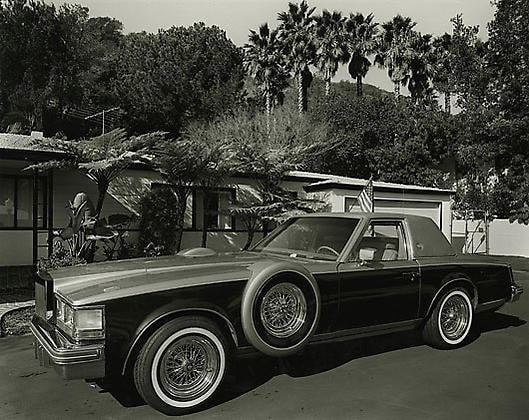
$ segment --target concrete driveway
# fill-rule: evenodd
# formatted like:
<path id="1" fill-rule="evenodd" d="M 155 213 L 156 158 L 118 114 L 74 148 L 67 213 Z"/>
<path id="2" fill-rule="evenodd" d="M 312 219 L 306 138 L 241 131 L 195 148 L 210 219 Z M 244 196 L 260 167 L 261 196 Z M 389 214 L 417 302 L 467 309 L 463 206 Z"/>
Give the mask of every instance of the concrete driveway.
<path id="1" fill-rule="evenodd" d="M 529 272 L 516 272 L 515 276 L 526 292 L 517 303 L 507 305 L 497 314 L 476 318 L 471 342 L 463 348 L 451 351 L 440 351 L 424 346 L 417 334 L 409 333 L 312 347 L 299 356 L 282 365 L 268 358 L 237 363 L 237 374 L 229 379 L 229 385 L 217 404 L 206 410 L 184 417 L 191 419 L 199 418 L 232 419 L 442 419 L 529 419 L 529 297 Z M 0 419 L 70 419 L 99 418 L 104 419 L 165 418 L 133 397 L 91 387 L 83 381 L 63 381 L 50 369 L 39 367 L 33 356 L 31 336 L 0 338 Z"/>

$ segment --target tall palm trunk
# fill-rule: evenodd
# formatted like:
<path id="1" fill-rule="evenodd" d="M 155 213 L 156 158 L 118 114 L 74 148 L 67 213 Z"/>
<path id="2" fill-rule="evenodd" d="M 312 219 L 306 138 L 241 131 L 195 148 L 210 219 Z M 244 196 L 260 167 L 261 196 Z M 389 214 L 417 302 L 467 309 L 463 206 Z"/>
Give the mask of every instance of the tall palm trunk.
<path id="1" fill-rule="evenodd" d="M 267 89 L 265 101 L 266 120 L 267 128 L 267 135 L 270 136 L 271 129 L 270 124 L 271 115 L 272 111 L 272 97 L 271 93 L 269 89 Z"/>
<path id="2" fill-rule="evenodd" d="M 358 75 L 356 79 L 356 83 L 357 97 L 362 97 L 363 95 L 363 89 L 362 80 L 362 76 Z"/>
<path id="3" fill-rule="evenodd" d="M 444 94 L 445 103 L 444 106 L 445 112 L 449 114 L 451 113 L 451 92 L 447 91 Z"/>
<path id="4" fill-rule="evenodd" d="M 304 72 L 300 71 L 297 75 L 298 95 L 298 110 L 301 115 L 305 110 L 304 108 L 305 104 L 304 85 L 303 77 L 303 73 Z"/>

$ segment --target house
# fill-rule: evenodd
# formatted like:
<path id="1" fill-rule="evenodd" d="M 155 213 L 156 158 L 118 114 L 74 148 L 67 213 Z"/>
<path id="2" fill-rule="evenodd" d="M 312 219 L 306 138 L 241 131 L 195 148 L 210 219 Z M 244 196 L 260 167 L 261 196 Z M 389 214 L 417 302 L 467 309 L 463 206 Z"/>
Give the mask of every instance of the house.
<path id="1" fill-rule="evenodd" d="M 93 182 L 78 172 L 64 169 L 54 169 L 44 174 L 39 174 L 23 169 L 32 163 L 61 158 L 61 153 L 38 146 L 43 139 L 41 133 L 34 133 L 30 136 L 0 133 L 0 267 L 32 267 L 40 257 L 46 257 L 53 247 L 53 232 L 67 225 L 68 219 L 65 206 L 79 192 L 85 192 L 94 202 L 97 197 L 97 188 Z M 189 200 L 182 246 L 186 248 L 200 245 L 203 222 L 207 224 L 208 234 L 208 246 L 221 250 L 237 250 L 246 242 L 246 232 L 242 223 L 228 214 L 227 207 L 237 198 L 244 194 L 256 194 L 256 180 L 239 174 L 223 187 L 214 191 L 194 190 Z M 375 211 L 396 211 L 429 216 L 437 223 L 447 238 L 451 239 L 451 217 L 450 202 L 453 191 L 419 186 L 380 182 L 373 182 Z M 299 198 L 308 197 L 318 198 L 326 203 L 327 211 L 357 211 L 356 199 L 366 184 L 367 180 L 299 171 L 293 171 L 285 178 L 283 187 Z M 144 167 L 138 166 L 127 170 L 110 186 L 101 217 L 117 214 L 139 215 L 139 202 L 142 194 L 164 183 L 160 176 Z M 137 226 L 131 224 L 129 240 L 133 240 L 138 231 Z"/>

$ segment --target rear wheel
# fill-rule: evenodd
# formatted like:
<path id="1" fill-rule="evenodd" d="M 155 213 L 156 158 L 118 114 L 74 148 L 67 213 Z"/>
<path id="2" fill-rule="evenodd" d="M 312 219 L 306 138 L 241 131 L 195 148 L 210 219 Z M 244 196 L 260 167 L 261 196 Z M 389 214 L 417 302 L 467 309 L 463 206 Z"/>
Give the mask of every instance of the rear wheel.
<path id="1" fill-rule="evenodd" d="M 423 339 L 430 345 L 437 348 L 446 349 L 457 347 L 463 343 L 469 332 L 471 327 L 473 315 L 473 308 L 468 293 L 463 289 L 452 289 L 445 294 L 438 302 L 426 323 L 423 332 Z"/>
<path id="2" fill-rule="evenodd" d="M 134 381 L 139 393 L 150 406 L 166 414 L 182 414 L 193 411 L 206 404 L 213 396 L 219 388 L 225 375 L 227 368 L 228 352 L 229 344 L 220 328 L 212 321 L 206 318 L 189 316 L 173 320 L 164 325 L 150 337 L 140 352 L 136 361 L 134 371 Z"/>

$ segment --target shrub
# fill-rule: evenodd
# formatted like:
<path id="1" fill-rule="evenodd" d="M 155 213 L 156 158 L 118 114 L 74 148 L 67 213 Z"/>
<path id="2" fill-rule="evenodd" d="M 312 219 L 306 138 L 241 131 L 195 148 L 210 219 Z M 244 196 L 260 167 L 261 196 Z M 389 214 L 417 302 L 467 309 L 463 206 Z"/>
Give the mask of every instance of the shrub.
<path id="1" fill-rule="evenodd" d="M 158 188 L 149 192 L 142 198 L 141 205 L 139 244 L 139 249 L 146 250 L 155 247 L 162 250 L 163 254 L 172 254 L 175 250 L 175 241 L 178 228 L 177 201 L 176 197 L 170 188 Z"/>

